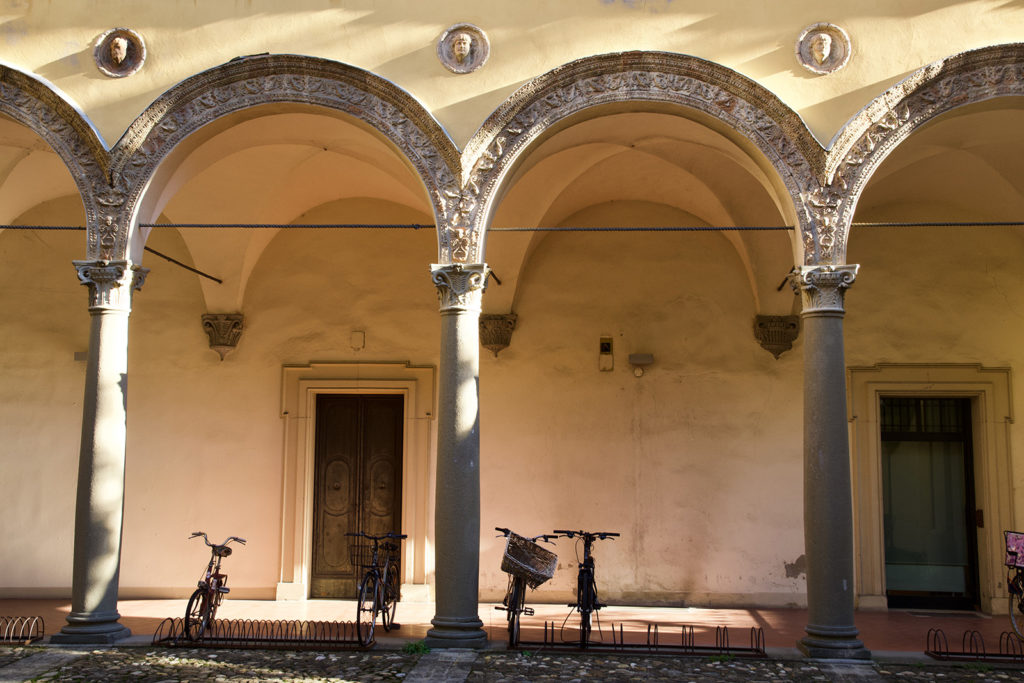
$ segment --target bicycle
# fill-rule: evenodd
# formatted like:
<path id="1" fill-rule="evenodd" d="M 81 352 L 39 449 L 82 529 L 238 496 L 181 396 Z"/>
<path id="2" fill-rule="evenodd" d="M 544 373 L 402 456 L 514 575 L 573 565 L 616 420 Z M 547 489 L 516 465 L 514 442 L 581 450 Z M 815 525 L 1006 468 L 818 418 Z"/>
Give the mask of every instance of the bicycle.
<path id="1" fill-rule="evenodd" d="M 591 630 L 591 615 L 607 605 L 599 602 L 595 576 L 595 563 L 592 553 L 592 545 L 595 540 L 604 540 L 621 536 L 616 532 L 591 532 L 555 529 L 552 534 L 569 538 L 577 538 L 583 541 L 583 558 L 580 562 L 577 544 L 577 558 L 579 565 L 577 584 L 577 602 L 567 605 L 580 613 L 580 627 L 579 632 L 580 648 L 588 647 Z"/>
<path id="2" fill-rule="evenodd" d="M 198 587 L 191 595 L 186 606 L 183 629 L 185 637 L 190 640 L 197 640 L 211 628 L 218 608 L 223 598 L 231 590 L 226 587 L 227 575 L 221 572 L 221 563 L 224 558 L 230 556 L 233 550 L 227 545 L 233 541 L 245 545 L 245 539 L 233 536 L 229 537 L 221 544 L 211 544 L 205 532 L 193 532 L 189 538 L 202 537 L 206 545 L 211 548 L 210 561 L 198 583 Z"/>
<path id="3" fill-rule="evenodd" d="M 1009 594 L 1009 618 L 1013 633 L 1020 639 L 1024 641 L 1024 533 L 1009 531 L 1004 531 L 1006 550 L 1005 564 L 1007 568 L 1007 586 Z"/>
<path id="4" fill-rule="evenodd" d="M 526 586 L 535 589 L 552 577 L 557 566 L 557 555 L 538 545 L 538 539 L 548 542 L 556 536 L 545 534 L 533 537 L 520 536 L 506 528 L 494 527 L 507 538 L 500 570 L 509 574 L 508 586 L 502 602 L 503 606 L 496 606 L 495 609 L 507 612 L 509 647 L 514 648 L 518 647 L 520 636 L 520 616 L 524 614 L 531 617 L 534 613 L 534 609 L 525 607 Z"/>
<path id="5" fill-rule="evenodd" d="M 397 553 L 399 546 L 389 539 L 399 540 L 406 539 L 407 535 L 390 532 L 376 537 L 360 530 L 360 532 L 347 532 L 347 536 L 367 538 L 372 544 L 351 544 L 350 549 L 353 564 L 367 569 L 359 585 L 357 603 L 357 628 L 360 638 L 365 645 L 372 642 L 378 615 L 386 632 L 400 627 L 393 622 L 400 597 L 398 562 Z"/>

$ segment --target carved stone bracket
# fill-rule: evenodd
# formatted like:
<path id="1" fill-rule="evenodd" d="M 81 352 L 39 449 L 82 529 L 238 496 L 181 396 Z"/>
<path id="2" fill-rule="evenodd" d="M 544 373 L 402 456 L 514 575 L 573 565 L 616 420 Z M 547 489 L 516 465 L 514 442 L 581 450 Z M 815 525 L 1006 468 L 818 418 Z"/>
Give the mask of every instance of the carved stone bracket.
<path id="1" fill-rule="evenodd" d="M 242 333 L 244 316 L 240 314 L 203 314 L 202 319 L 202 325 L 209 337 L 211 349 L 216 350 L 222 361 L 227 354 L 235 349 Z"/>
<path id="2" fill-rule="evenodd" d="M 130 311 L 132 291 L 141 289 L 149 269 L 132 265 L 127 261 L 104 261 L 73 261 L 81 283 L 89 287 L 89 310 L 118 310 L 126 312 Z"/>
<path id="3" fill-rule="evenodd" d="M 512 334 L 515 328 L 517 317 L 514 313 L 508 314 L 489 314 L 481 315 L 479 325 L 481 345 L 494 353 L 495 358 L 499 352 L 509 346 Z"/>
<path id="4" fill-rule="evenodd" d="M 846 265 L 804 266 L 791 276 L 791 284 L 802 296 L 803 309 L 801 315 L 844 315 L 844 300 L 845 290 L 852 286 L 859 268 L 855 263 Z"/>
<path id="5" fill-rule="evenodd" d="M 778 359 L 783 352 L 790 350 L 799 333 L 799 316 L 774 316 L 756 315 L 754 325 L 754 335 L 760 345 Z"/>
<path id="6" fill-rule="evenodd" d="M 440 302 L 440 311 L 444 312 L 480 310 L 488 267 L 484 264 L 456 264 L 448 265 L 436 264 L 432 266 L 432 279 L 437 289 Z"/>

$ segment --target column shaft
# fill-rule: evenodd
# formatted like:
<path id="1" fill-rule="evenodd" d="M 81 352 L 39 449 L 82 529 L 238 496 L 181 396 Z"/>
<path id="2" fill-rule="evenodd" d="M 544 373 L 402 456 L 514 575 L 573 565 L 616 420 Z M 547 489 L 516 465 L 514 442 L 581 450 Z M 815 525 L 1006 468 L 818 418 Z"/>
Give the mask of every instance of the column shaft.
<path id="1" fill-rule="evenodd" d="M 858 631 L 854 624 L 854 583 L 852 498 L 846 409 L 845 362 L 843 339 L 843 291 L 853 283 L 857 266 L 804 268 L 800 275 L 800 285 L 804 299 L 804 515 L 808 613 L 807 635 L 798 643 L 801 650 L 812 658 L 869 659 L 870 653 L 857 638 Z"/>
<path id="2" fill-rule="evenodd" d="M 479 329 L 480 303 L 486 266 L 479 264 L 471 266 L 435 266 L 434 277 L 441 299 L 441 350 L 439 388 L 435 520 L 436 608 L 426 643 L 432 647 L 483 647 L 487 639 L 478 612 L 480 520 L 479 359 Z"/>
<path id="3" fill-rule="evenodd" d="M 140 285 L 146 271 L 132 269 L 127 262 L 76 262 L 82 283 L 90 287 L 91 330 L 86 375 L 77 492 L 73 566 L 72 609 L 61 632 L 51 636 L 52 643 L 110 643 L 130 635 L 130 631 L 118 622 L 117 599 L 123 514 L 127 402 L 127 347 L 131 289 Z"/>

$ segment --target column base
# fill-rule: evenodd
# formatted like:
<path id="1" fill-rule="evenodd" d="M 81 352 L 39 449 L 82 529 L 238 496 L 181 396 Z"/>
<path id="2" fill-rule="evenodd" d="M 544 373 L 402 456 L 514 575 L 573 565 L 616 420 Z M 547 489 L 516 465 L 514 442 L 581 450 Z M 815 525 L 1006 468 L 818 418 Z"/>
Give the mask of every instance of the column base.
<path id="1" fill-rule="evenodd" d="M 132 633 L 127 627 L 115 623 L 111 629 L 108 624 L 104 630 L 96 630 L 90 627 L 68 626 L 63 627 L 61 631 L 51 635 L 49 640 L 50 644 L 61 645 L 94 644 L 100 645 L 105 644 L 111 644 L 130 637 Z"/>
<path id="2" fill-rule="evenodd" d="M 131 631 L 117 621 L 121 617 L 117 611 L 97 613 L 70 613 L 67 618 L 67 623 L 61 630 L 50 637 L 50 644 L 111 644 L 131 636 Z"/>
<path id="3" fill-rule="evenodd" d="M 428 632 L 424 641 L 425 645 L 431 648 L 462 648 L 481 649 L 486 647 L 487 635 L 483 628 L 483 622 L 478 618 L 440 617 L 436 615 L 432 621 L 433 627 Z"/>
<path id="4" fill-rule="evenodd" d="M 841 627 L 813 626 L 809 625 L 804 629 L 808 635 L 797 642 L 797 646 L 803 654 L 809 658 L 818 659 L 847 660 L 871 660 L 871 653 L 857 637 L 859 631 L 854 627 Z"/>

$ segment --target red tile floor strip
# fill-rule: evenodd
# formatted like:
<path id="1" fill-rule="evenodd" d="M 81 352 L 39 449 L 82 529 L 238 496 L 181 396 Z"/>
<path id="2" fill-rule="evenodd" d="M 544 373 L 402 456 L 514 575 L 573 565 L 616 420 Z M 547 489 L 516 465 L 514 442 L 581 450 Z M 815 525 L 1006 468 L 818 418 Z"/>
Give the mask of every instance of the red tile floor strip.
<path id="1" fill-rule="evenodd" d="M 600 611 L 606 641 L 611 642 L 610 628 L 622 624 L 625 631 L 640 639 L 650 623 L 657 623 L 663 640 L 679 633 L 680 625 L 694 625 L 696 644 L 714 644 L 715 626 L 729 626 L 732 646 L 748 646 L 750 626 L 763 628 L 766 647 L 793 648 L 803 633 L 808 611 L 802 609 L 718 609 L 611 606 Z M 855 622 L 865 646 L 872 651 L 924 652 L 928 629 L 937 628 L 944 630 L 952 648 L 959 648 L 963 631 L 975 630 L 981 633 L 988 650 L 997 651 L 1000 633 L 1009 629 L 1008 618 L 967 612 L 959 613 L 892 610 L 856 612 Z M 330 621 L 354 621 L 355 601 L 328 600 L 284 601 L 234 600 L 227 598 L 217 616 L 234 619 L 284 619 Z M 164 618 L 184 615 L 186 599 L 125 600 L 118 603 L 122 623 L 136 635 L 151 636 Z M 70 600 L 0 599 L 0 616 L 44 616 L 47 636 L 60 630 L 70 609 Z M 389 634 L 403 639 L 420 640 L 426 635 L 434 614 L 434 603 L 402 603 L 398 605 L 397 620 L 403 627 Z M 543 623 L 549 621 L 560 627 L 570 609 L 562 605 L 533 604 L 536 614 L 522 619 L 523 640 L 543 641 Z M 494 604 L 482 603 L 478 612 L 491 641 L 502 642 L 506 634 L 505 613 L 494 609 Z M 566 625 L 568 638 L 575 629 L 571 617 Z"/>

